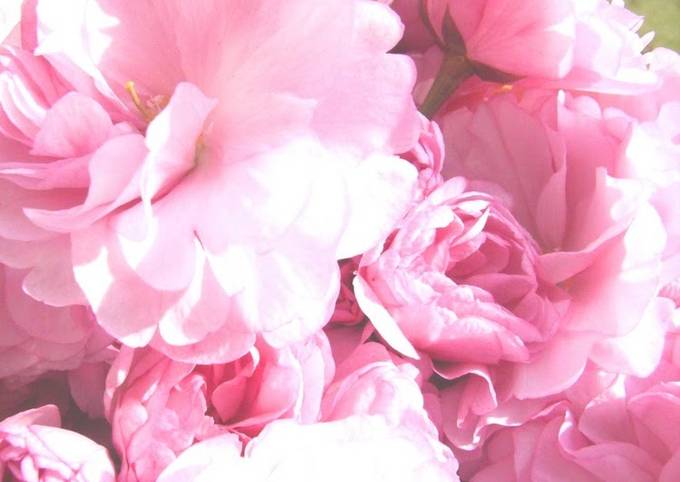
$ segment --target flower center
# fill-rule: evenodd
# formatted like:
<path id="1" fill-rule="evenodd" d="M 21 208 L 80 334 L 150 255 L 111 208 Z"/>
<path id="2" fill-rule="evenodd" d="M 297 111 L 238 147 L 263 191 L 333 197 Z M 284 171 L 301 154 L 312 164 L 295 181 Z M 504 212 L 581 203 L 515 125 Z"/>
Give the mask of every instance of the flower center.
<path id="1" fill-rule="evenodd" d="M 157 95 L 144 102 L 141 99 L 136 89 L 134 81 L 127 81 L 124 86 L 136 108 L 137 108 L 147 122 L 151 122 L 169 102 L 168 97 L 163 95 Z"/>

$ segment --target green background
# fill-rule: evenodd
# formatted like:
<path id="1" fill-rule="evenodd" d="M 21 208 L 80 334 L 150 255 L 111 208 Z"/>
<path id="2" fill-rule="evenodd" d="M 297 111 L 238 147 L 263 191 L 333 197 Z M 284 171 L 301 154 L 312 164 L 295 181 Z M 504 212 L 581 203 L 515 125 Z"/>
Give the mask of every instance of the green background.
<path id="1" fill-rule="evenodd" d="M 640 33 L 645 33 L 649 31 L 655 31 L 656 33 L 654 40 L 649 48 L 661 46 L 670 48 L 680 51 L 680 0 L 626 0 L 626 4 L 628 8 L 637 13 L 645 16 L 645 21 Z"/>

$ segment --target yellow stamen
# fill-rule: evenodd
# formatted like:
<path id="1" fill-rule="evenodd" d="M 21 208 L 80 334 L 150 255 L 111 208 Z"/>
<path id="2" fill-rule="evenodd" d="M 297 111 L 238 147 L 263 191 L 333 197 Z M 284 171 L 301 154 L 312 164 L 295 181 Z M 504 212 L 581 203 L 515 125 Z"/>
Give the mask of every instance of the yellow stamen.
<path id="1" fill-rule="evenodd" d="M 203 133 L 201 133 L 196 140 L 194 158 L 194 164 L 197 165 L 202 154 L 206 147 L 205 140 Z"/>
<path id="2" fill-rule="evenodd" d="M 521 99 L 521 93 L 519 90 L 515 89 L 513 84 L 502 84 L 490 92 L 490 94 L 484 97 L 484 101 L 489 101 L 490 97 L 497 95 L 504 94 L 512 92 L 515 94 L 518 99 Z"/>
<path id="3" fill-rule="evenodd" d="M 147 121 L 153 120 L 153 115 L 151 115 L 142 102 L 136 90 L 135 85 L 133 81 L 129 81 L 125 83 L 125 89 L 129 94 L 133 103 Z"/>

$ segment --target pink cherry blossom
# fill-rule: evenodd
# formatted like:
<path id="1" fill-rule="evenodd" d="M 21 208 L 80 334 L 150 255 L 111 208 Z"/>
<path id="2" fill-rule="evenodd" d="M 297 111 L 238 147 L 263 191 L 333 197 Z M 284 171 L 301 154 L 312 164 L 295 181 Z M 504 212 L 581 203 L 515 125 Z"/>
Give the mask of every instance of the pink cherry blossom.
<path id="1" fill-rule="evenodd" d="M 457 464 L 450 452 L 435 439 L 408 426 L 389 425 L 381 416 L 353 416 L 339 421 L 301 426 L 291 421 L 275 421 L 246 446 L 242 458 L 240 445 L 234 438 L 225 436 L 209 439 L 187 450 L 160 475 L 159 482 L 168 482 L 189 480 L 206 481 L 229 474 L 244 482 L 280 482 L 294 480 L 313 482 L 318 480 L 370 482 L 378 480 L 387 480 L 399 482 L 416 481 L 432 482 L 441 481 L 457 481 Z"/>
<path id="2" fill-rule="evenodd" d="M 452 179 L 438 189 L 409 214 L 384 250 L 365 255 L 357 279 L 360 303 L 382 336 L 395 347 L 401 347 L 393 332 L 395 323 L 411 345 L 438 360 L 494 363 L 500 360 L 525 361 L 530 356 L 526 345 L 550 333 L 559 314 L 560 293 L 555 290 L 553 304 L 549 285 L 543 285 L 535 270 L 538 253 L 532 239 L 497 200 L 482 194 L 464 192 L 465 182 L 461 179 Z M 405 345 L 405 354 L 413 354 L 413 349 Z"/>
<path id="3" fill-rule="evenodd" d="M 228 364 L 203 366 L 174 361 L 151 349 L 122 349 L 108 376 L 105 400 L 107 415 L 112 424 L 114 444 L 123 461 L 119 480 L 132 481 L 153 480 L 181 452 L 197 441 L 222 432 L 234 432 L 245 438 L 254 436 L 273 420 L 291 418 L 307 424 L 319 418 L 323 389 L 332 380 L 334 366 L 327 341 L 323 335 L 316 335 L 306 342 L 277 350 L 260 343 L 248 354 Z"/>
<path id="4" fill-rule="evenodd" d="M 424 397 L 420 390 L 423 380 L 419 368 L 390 354 L 382 345 L 371 342 L 360 345 L 347 357 L 333 378 L 334 368 L 325 338 L 317 336 L 306 344 L 279 351 L 263 346 L 238 360 L 225 365 L 197 366 L 176 362 L 148 349 L 138 350 L 123 349 L 109 375 L 106 400 L 108 414 L 113 428 L 114 443 L 122 459 L 121 480 L 152 480 L 181 452 L 199 441 L 221 433 L 232 432 L 247 440 L 277 419 L 292 419 L 302 423 L 339 420 L 358 415 L 380 415 L 394 425 L 408 426 L 434 439 L 438 439 L 437 430 L 426 414 Z"/>
<path id="5" fill-rule="evenodd" d="M 666 233 L 658 213 L 650 203 L 645 180 L 622 175 L 621 168 L 626 161 L 620 157 L 618 149 L 625 144 L 628 134 L 599 109 L 596 101 L 587 97 L 564 97 L 554 94 L 531 96 L 527 92 L 522 109 L 514 96 L 497 97 L 472 112 L 463 110 L 451 114 L 444 122 L 444 130 L 448 135 L 449 174 L 465 175 L 474 180 L 471 185 L 500 195 L 513 214 L 539 244 L 537 269 L 543 279 L 560 287 L 568 296 L 569 308 L 528 364 L 519 366 L 515 384 L 519 397 L 542 395 L 565 388 L 577 378 L 589 356 L 607 365 L 606 350 L 599 343 L 626 335 L 639 325 L 661 282 L 661 261 L 666 242 Z M 650 344 L 648 356 L 654 359 L 662 346 L 658 342 Z M 483 169 L 478 162 L 483 158 L 487 163 Z"/>
<path id="6" fill-rule="evenodd" d="M 543 250 L 538 263 L 542 277 L 577 271 L 572 281 L 558 284 L 569 297 L 569 308 L 544 345 L 533 345 L 531 363 L 515 365 L 513 375 L 505 369 L 478 366 L 447 367 L 446 377 L 457 379 L 457 386 L 442 390 L 443 411 L 457 414 L 445 424 L 445 432 L 455 446 L 473 449 L 500 425 L 523 425 L 547 406 L 552 397 L 518 401 L 511 394 L 524 399 L 555 393 L 570 386 L 579 377 L 589 358 L 606 370 L 647 377 L 659 362 L 665 332 L 672 321 L 668 308 L 654 300 L 657 289 L 679 272 L 668 260 L 668 253 L 677 252 L 677 241 L 672 240 L 673 223 L 668 221 L 670 212 L 668 192 L 649 183 L 648 151 L 630 149 L 631 135 L 639 127 L 635 120 L 614 109 L 603 111 L 588 97 L 558 99 L 557 104 L 539 104 L 545 117 L 520 113 L 511 97 L 493 99 L 479 108 L 471 118 L 462 110 L 444 120 L 444 130 L 453 149 L 449 150 L 452 172 L 469 174 L 475 187 L 499 194 L 533 233 Z M 550 165 L 549 159 L 565 159 L 543 174 L 545 180 L 537 183 L 541 170 Z M 594 264 L 582 256 L 593 248 L 601 257 Z M 597 170 L 606 171 L 607 187 L 598 187 Z M 506 150 L 498 143 L 502 139 L 514 139 L 515 150 Z M 598 215 L 597 204 L 607 206 L 607 197 L 611 197 L 613 204 Z M 486 158 L 488 168 L 482 171 L 477 161 Z M 542 130 L 547 134 L 540 143 L 536 134 Z M 666 172 L 672 185 L 672 168 L 669 164 Z M 567 268 L 580 258 L 586 263 Z M 500 134 L 492 140 L 488 135 L 492 131 Z"/>
<path id="7" fill-rule="evenodd" d="M 4 480 L 33 481 L 113 482 L 115 478 L 114 470 L 105 448 L 80 434 L 59 428 L 60 418 L 58 409 L 52 405 L 47 405 L 40 408 L 23 412 L 0 422 L 0 474 Z"/>
<path id="8" fill-rule="evenodd" d="M 458 177 L 448 181 L 428 197 L 408 215 L 383 249 L 364 255 L 356 284 L 360 304 L 384 339 L 404 354 L 432 357 L 441 389 L 433 394 L 441 411 L 441 428 L 455 447 L 475 448 L 486 435 L 493 420 L 505 419 L 508 424 L 520 423 L 544 406 L 545 402 L 525 403 L 511 399 L 512 365 L 528 362 L 541 341 L 550 338 L 559 325 L 567 305 L 564 293 L 558 288 L 542 280 L 536 270 L 539 254 L 537 244 L 499 200 L 486 194 L 465 191 L 465 182 Z M 451 387 L 441 379 L 456 381 Z"/>
<path id="9" fill-rule="evenodd" d="M 329 320 L 338 288 L 337 260 L 361 253 L 383 237 L 410 203 L 416 175 L 414 167 L 393 155 L 413 147 L 418 134 L 418 119 L 410 96 L 414 75 L 413 64 L 405 57 L 386 53 L 401 37 L 401 26 L 394 12 L 374 2 L 335 0 L 321 4 L 308 0 L 253 4 L 202 2 L 187 12 L 181 3 L 154 2 L 143 6 L 105 0 L 75 3 L 66 15 L 50 1 L 36 1 L 36 49 L 60 72 L 86 72 L 109 104 L 126 110 L 123 115 L 146 134 L 142 144 L 135 133 L 111 140 L 117 144 L 99 164 L 89 163 L 91 175 L 109 176 L 114 156 L 127 160 L 125 169 L 117 167 L 115 178 L 90 187 L 88 206 L 31 211 L 31 220 L 45 229 L 71 233 L 74 274 L 104 329 L 130 346 L 151 345 L 178 360 L 206 363 L 233 361 L 247 353 L 259 333 L 275 346 L 307 338 Z M 91 213 L 95 203 L 103 207 Z"/>
<path id="10" fill-rule="evenodd" d="M 464 462 L 462 470 L 471 481 L 504 480 L 570 480 L 583 481 L 618 480 L 670 482 L 680 476 L 680 440 L 673 428 L 680 416 L 680 367 L 676 356 L 678 338 L 675 332 L 668 335 L 664 357 L 652 375 L 647 378 L 626 377 L 589 368 L 578 382 L 565 393 L 562 400 L 552 405 L 519 427 L 500 430 L 489 439 L 484 450 L 483 459 Z"/>
<path id="11" fill-rule="evenodd" d="M 211 421 L 205 414 L 207 406 L 203 390 L 204 381 L 199 377 L 190 377 L 192 365 L 173 361 L 149 349 L 136 351 L 124 347 L 112 366 L 108 376 L 105 397 L 107 416 L 111 424 L 113 444 L 121 459 L 121 467 L 117 479 L 125 481 L 137 481 L 152 480 L 174 459 L 176 454 L 192 444 L 197 434 L 204 432 Z"/>

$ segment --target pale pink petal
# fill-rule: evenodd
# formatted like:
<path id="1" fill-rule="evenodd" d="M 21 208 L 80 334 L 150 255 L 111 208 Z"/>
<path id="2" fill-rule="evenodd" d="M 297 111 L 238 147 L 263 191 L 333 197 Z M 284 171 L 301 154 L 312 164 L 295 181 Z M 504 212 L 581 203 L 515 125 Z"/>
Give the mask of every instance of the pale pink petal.
<path id="1" fill-rule="evenodd" d="M 655 369 L 661 360 L 666 332 L 671 322 L 674 307 L 672 301 L 658 298 L 650 303 L 636 327 L 624 336 L 604 340 L 595 344 L 590 358 L 603 368 L 615 373 L 625 373 L 641 377 L 649 376 Z"/>
<path id="2" fill-rule="evenodd" d="M 413 187 L 416 173 L 412 166 L 400 160 L 387 158 L 377 159 L 354 172 L 348 184 L 350 191 L 348 198 L 352 206 L 349 211 L 353 213 L 344 229 L 337 253 L 339 259 L 353 256 L 364 252 L 378 244 L 405 213 L 413 198 Z M 384 224 L 377 224 L 375 220 L 379 212 Z M 383 215 L 390 212 L 389 216 Z"/>
<path id="3" fill-rule="evenodd" d="M 355 417 L 331 423 L 305 425 L 283 422 L 272 423 L 265 431 L 246 446 L 244 456 L 240 457 L 239 448 L 232 438 L 225 436 L 205 441 L 184 453 L 160 475 L 159 481 L 166 482 L 179 480 L 185 476 L 191 476 L 194 481 L 207 481 L 225 473 L 235 474 L 241 481 L 257 481 L 280 482 L 292 480 L 311 481 L 323 479 L 331 481 L 352 480 L 366 482 L 378 480 L 409 481 L 457 481 L 457 464 L 451 453 L 437 441 L 415 431 L 388 425 L 379 417 Z"/>
<path id="4" fill-rule="evenodd" d="M 228 469 L 230 476 L 238 475 L 240 480 L 247 481 L 248 472 L 243 469 L 244 464 L 240 458 L 242 448 L 237 436 L 233 435 L 221 435 L 210 438 L 187 449 L 169 466 L 161 473 L 157 480 L 159 482 L 181 482 L 189 480 L 200 481 L 208 481 L 212 475 L 219 476 L 218 470 Z"/>
<path id="5" fill-rule="evenodd" d="M 382 337 L 395 349 L 405 355 L 415 359 L 419 358 L 417 352 L 411 343 L 405 336 L 402 331 L 389 313 L 380 303 L 375 294 L 367 283 L 360 277 L 356 277 L 353 284 L 356 297 L 362 309 L 367 315 Z"/>
<path id="6" fill-rule="evenodd" d="M 113 125 L 106 111 L 92 99 L 77 93 L 69 93 L 54 104 L 47 114 L 38 132 L 35 137 L 31 154 L 39 156 L 47 156 L 61 158 L 70 158 L 82 156 L 93 151 L 108 138 Z"/>
<path id="7" fill-rule="evenodd" d="M 545 345 L 529 364 L 516 365 L 516 374 L 513 385 L 513 391 L 518 398 L 530 398 L 540 397 L 566 389 L 574 383 L 581 374 L 585 367 L 594 337 L 586 333 L 566 333 L 557 337 Z"/>

